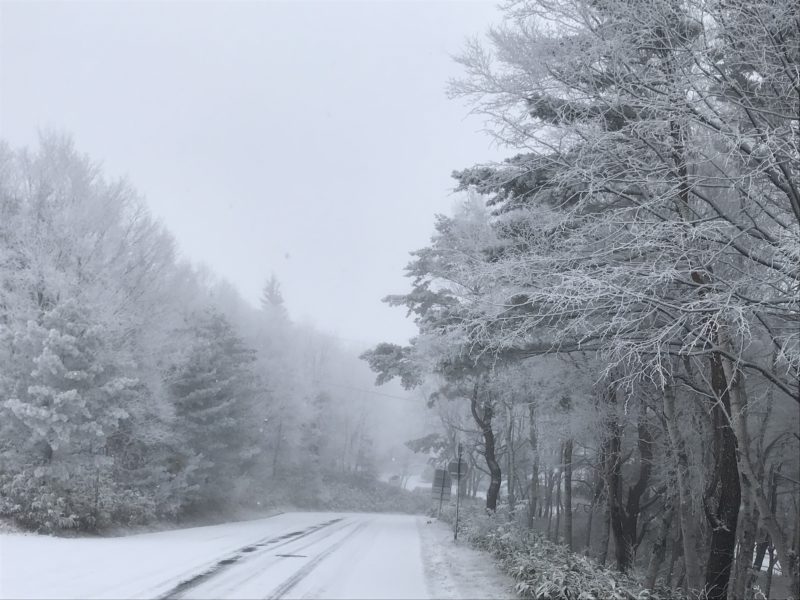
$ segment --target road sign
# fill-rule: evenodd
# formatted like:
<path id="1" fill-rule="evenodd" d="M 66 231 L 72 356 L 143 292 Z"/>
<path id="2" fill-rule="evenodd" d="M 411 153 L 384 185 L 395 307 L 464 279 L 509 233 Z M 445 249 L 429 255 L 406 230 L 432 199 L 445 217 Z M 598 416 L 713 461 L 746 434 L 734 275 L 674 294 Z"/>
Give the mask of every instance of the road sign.
<path id="1" fill-rule="evenodd" d="M 432 487 L 432 496 L 434 499 L 438 499 L 438 516 L 441 515 L 442 504 L 444 500 L 449 500 L 451 492 L 451 479 L 447 470 L 443 469 L 435 469 L 434 479 Z"/>
<path id="2" fill-rule="evenodd" d="M 460 477 L 464 477 L 466 475 L 468 467 L 466 461 L 462 460 L 454 460 L 449 463 L 448 467 L 448 471 L 451 476 L 456 478 L 460 476 Z"/>
<path id="3" fill-rule="evenodd" d="M 452 481 L 450 475 L 446 469 L 435 469 L 434 479 L 432 487 L 432 496 L 437 499 L 441 500 L 450 498 Z"/>

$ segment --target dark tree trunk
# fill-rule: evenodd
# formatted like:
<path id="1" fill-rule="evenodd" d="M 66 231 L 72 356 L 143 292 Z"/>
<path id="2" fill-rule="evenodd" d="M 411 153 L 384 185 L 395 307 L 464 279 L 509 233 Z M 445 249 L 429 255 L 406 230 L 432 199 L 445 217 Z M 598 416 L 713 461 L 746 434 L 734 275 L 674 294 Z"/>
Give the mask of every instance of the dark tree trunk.
<path id="1" fill-rule="evenodd" d="M 663 513 L 657 538 L 654 544 L 644 586 L 648 589 L 653 589 L 657 580 L 659 571 L 665 560 L 669 535 L 671 529 L 673 514 L 674 510 L 672 506 L 668 506 Z"/>
<path id="2" fill-rule="evenodd" d="M 592 502 L 588 516 L 587 523 L 586 536 L 583 553 L 587 556 L 591 556 L 591 545 L 593 520 L 595 509 L 595 504 L 596 503 Z"/>
<path id="3" fill-rule="evenodd" d="M 514 452 L 514 421 L 513 406 L 506 406 L 507 414 L 507 429 L 506 470 L 507 498 L 509 509 L 509 518 L 513 519 L 516 506 L 514 465 L 515 461 Z"/>
<path id="4" fill-rule="evenodd" d="M 759 572 L 760 570 L 769 545 L 769 536 L 765 532 L 766 539 L 756 545 L 755 556 L 752 567 L 755 572 Z"/>
<path id="5" fill-rule="evenodd" d="M 609 483 L 608 504 L 611 531 L 614 537 L 615 557 L 618 570 L 622 572 L 627 572 L 632 564 L 633 552 L 633 545 L 635 541 L 635 531 L 632 536 L 629 527 L 629 520 L 626 515 L 622 499 L 621 446 L 621 430 L 616 421 L 610 426 L 610 437 L 608 441 L 607 464 L 607 478 Z"/>
<path id="6" fill-rule="evenodd" d="M 272 464 L 272 477 L 274 478 L 278 475 L 279 457 L 282 434 L 282 418 L 278 423 L 278 428 L 276 437 L 276 441 L 274 450 Z"/>
<path id="7" fill-rule="evenodd" d="M 597 508 L 600 504 L 605 482 L 600 469 L 595 469 L 595 482 L 588 520 L 585 547 L 585 553 L 591 556 L 591 551 L 592 529 L 594 517 Z M 605 458 L 604 449 L 601 445 L 600 454 L 600 465 L 605 465 Z"/>
<path id="8" fill-rule="evenodd" d="M 777 561 L 777 557 L 773 547 L 771 545 L 768 550 L 769 550 L 769 562 L 766 579 L 764 594 L 768 599 L 771 594 L 771 589 L 774 571 L 774 567 Z"/>
<path id="9" fill-rule="evenodd" d="M 555 475 L 552 469 L 547 472 L 546 477 L 545 507 L 545 511 L 548 519 L 547 536 L 549 538 L 551 537 L 552 523 L 553 488 L 555 480 Z"/>
<path id="10" fill-rule="evenodd" d="M 561 487 L 562 472 L 559 470 L 556 476 L 555 484 L 556 488 L 556 498 L 555 502 L 556 516 L 555 530 L 553 540 L 557 543 L 559 542 L 560 530 L 561 514 L 562 510 Z"/>
<path id="11" fill-rule="evenodd" d="M 564 449 L 564 502 L 565 536 L 567 544 L 570 550 L 573 550 L 573 530 L 572 497 L 572 463 L 573 443 L 573 439 L 569 439 L 565 442 Z"/>
<path id="12" fill-rule="evenodd" d="M 701 565 L 697 550 L 698 529 L 695 522 L 692 506 L 691 491 L 689 487 L 689 460 L 685 442 L 679 426 L 679 421 L 676 411 L 676 400 L 674 387 L 668 386 L 664 390 L 663 405 L 671 457 L 674 462 L 678 497 L 677 512 L 680 531 L 681 555 L 683 559 L 685 578 L 689 589 L 699 590 L 703 583 L 703 575 L 701 571 Z"/>
<path id="13" fill-rule="evenodd" d="M 501 487 L 502 475 L 501 469 L 496 457 L 496 446 L 494 433 L 492 429 L 493 407 L 490 399 L 485 399 L 482 403 L 482 412 L 478 408 L 479 383 L 476 382 L 473 389 L 473 395 L 471 401 L 471 410 L 473 418 L 483 433 L 485 450 L 484 455 L 490 474 L 490 484 L 487 492 L 486 503 L 486 510 L 492 513 L 496 511 L 499 492 Z"/>
<path id="14" fill-rule="evenodd" d="M 733 580 L 732 597 L 737 599 L 748 597 L 750 588 L 754 579 L 751 575 L 754 550 L 757 534 L 758 512 L 749 494 L 742 494 L 742 510 L 740 514 L 740 523 L 738 553 Z"/>
<path id="15" fill-rule="evenodd" d="M 667 588 L 673 588 L 672 583 L 674 570 L 677 559 L 683 555 L 683 543 L 681 537 L 683 537 L 679 528 L 677 537 L 672 540 L 672 547 L 670 556 L 670 560 L 667 573 L 665 574 L 664 581 Z"/>
<path id="16" fill-rule="evenodd" d="M 528 405 L 529 409 L 529 441 L 533 458 L 532 474 L 529 491 L 529 496 L 528 519 L 527 524 L 529 529 L 533 528 L 533 524 L 536 513 L 539 490 L 539 465 L 540 461 L 538 449 L 538 444 L 536 424 L 535 404 L 532 400 Z"/>
<path id="17" fill-rule="evenodd" d="M 608 502 L 611 521 L 611 529 L 614 535 L 616 561 L 618 570 L 624 573 L 630 570 L 633 564 L 637 541 L 638 525 L 641 499 L 648 485 L 652 468 L 652 435 L 645 422 L 644 410 L 642 406 L 639 417 L 638 430 L 638 448 L 640 457 L 639 474 L 636 484 L 628 488 L 627 501 L 623 504 L 623 480 L 621 470 L 621 428 L 615 416 L 608 426 L 606 478 L 608 482 Z M 613 403 L 616 393 L 612 389 L 608 397 Z"/>
<path id="18" fill-rule="evenodd" d="M 718 399 L 710 399 L 710 409 L 714 430 L 714 455 L 715 465 L 713 478 L 705 492 L 703 502 L 707 520 L 712 530 L 710 550 L 706 566 L 705 594 L 709 600 L 726 600 L 729 580 L 734 559 L 737 525 L 741 494 L 737 457 L 737 447 L 735 435 L 728 418 L 731 408 L 728 383 L 723 369 L 722 360 L 719 354 L 713 354 L 711 360 L 711 383 Z"/>
<path id="19" fill-rule="evenodd" d="M 607 561 L 609 544 L 611 535 L 610 512 L 607 506 L 604 512 L 603 530 L 603 536 L 601 542 L 601 553 L 597 561 L 602 565 L 605 566 Z"/>

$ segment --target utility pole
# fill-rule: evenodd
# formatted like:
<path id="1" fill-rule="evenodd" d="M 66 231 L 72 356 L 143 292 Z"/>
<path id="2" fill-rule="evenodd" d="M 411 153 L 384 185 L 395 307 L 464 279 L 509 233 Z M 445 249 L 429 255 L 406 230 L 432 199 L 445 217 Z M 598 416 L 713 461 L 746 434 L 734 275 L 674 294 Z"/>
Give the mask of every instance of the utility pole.
<path id="1" fill-rule="evenodd" d="M 437 519 L 441 518 L 441 513 L 444 491 L 444 486 L 447 473 L 445 469 L 442 473 L 442 478 L 440 490 L 439 506 L 438 508 Z"/>
<path id="2" fill-rule="evenodd" d="M 457 462 L 457 475 L 456 498 L 456 515 L 454 533 L 454 542 L 457 541 L 459 518 L 460 496 L 461 487 L 460 484 L 461 471 L 462 449 L 462 445 L 459 441 L 458 445 Z"/>

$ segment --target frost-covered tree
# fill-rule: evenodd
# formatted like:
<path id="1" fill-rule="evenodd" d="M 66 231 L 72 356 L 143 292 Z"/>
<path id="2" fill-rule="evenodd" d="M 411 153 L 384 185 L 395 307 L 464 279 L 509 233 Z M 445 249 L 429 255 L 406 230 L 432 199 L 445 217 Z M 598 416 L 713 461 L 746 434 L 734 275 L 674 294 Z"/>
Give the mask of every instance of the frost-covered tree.
<path id="1" fill-rule="evenodd" d="M 469 277 L 492 291 L 475 301 L 470 326 L 480 343 L 504 352 L 567 352 L 578 349 L 599 353 L 608 383 L 632 390 L 651 387 L 663 394 L 663 414 L 675 416 L 670 398 L 705 404 L 704 425 L 711 436 L 711 460 L 703 465 L 705 489 L 701 509 L 706 516 L 709 547 L 704 574 L 693 567 L 697 529 L 688 509 L 681 512 L 688 586 L 712 597 L 725 597 L 737 542 L 740 496 L 758 505 L 761 518 L 798 585 L 797 549 L 790 549 L 788 532 L 772 517 L 751 454 L 748 425 L 753 409 L 751 391 L 773 388 L 788 403 L 796 399 L 798 387 L 797 289 L 798 193 L 796 68 L 799 39 L 792 10 L 782 3 L 733 4 L 703 1 L 588 2 L 566 0 L 554 2 L 521 1 L 506 4 L 506 23 L 490 32 L 491 49 L 471 43 L 461 60 L 467 75 L 450 89 L 492 120 L 497 138 L 522 153 L 501 166 L 479 167 L 456 174 L 462 184 L 491 195 L 497 234 L 508 242 L 495 261 L 481 265 Z M 676 422 L 671 422 L 671 450 L 678 460 L 679 489 L 688 490 L 687 452 Z"/>
<path id="2" fill-rule="evenodd" d="M 29 322 L 26 331 L 9 340 L 11 351 L 10 371 L 17 377 L 5 379 L 12 385 L 5 389 L 4 413 L 17 426 L 12 438 L 16 442 L 3 458 L 6 468 L 15 463 L 13 474 L 6 471 L 2 489 L 12 507 L 7 511 L 21 522 L 49 529 L 70 526 L 91 529 L 109 524 L 124 502 L 119 495 L 153 492 L 143 482 L 117 478 L 118 470 L 129 467 L 132 456 L 120 442 L 123 436 L 141 436 L 139 458 L 145 458 L 154 439 L 164 434 L 141 413 L 152 401 L 145 386 L 136 378 L 129 357 L 115 351 L 102 324 L 92 320 L 90 311 L 69 299 L 46 311 L 39 322 Z M 147 502 L 132 502 L 127 514 L 148 512 Z M 138 483 L 143 489 L 133 491 Z"/>
<path id="3" fill-rule="evenodd" d="M 148 218 L 129 186 L 105 181 L 96 165 L 77 153 L 68 138 L 45 136 L 37 153 L 5 150 L 1 153 L 0 204 L 0 304 L 2 308 L 0 353 L 5 368 L 0 387 L 0 403 L 4 432 L 0 455 L 3 484 L 3 512 L 34 528 L 55 529 L 66 526 L 97 528 L 113 523 L 148 520 L 169 511 L 170 496 L 162 453 L 169 414 L 153 393 L 156 378 L 147 345 L 153 343 L 154 321 L 172 305 L 164 301 L 173 259 L 170 238 Z"/>
<path id="4" fill-rule="evenodd" d="M 220 518 L 243 504 L 250 509 L 298 500 L 303 494 L 302 464 L 314 453 L 304 441 L 303 426 L 314 414 L 314 398 L 326 395 L 328 408 L 318 419 L 319 475 L 329 483 L 353 470 L 360 472 L 359 486 L 374 478 L 369 432 L 372 416 L 363 398 L 344 391 L 366 385 L 369 375 L 352 368 L 358 361 L 318 332 L 291 323 L 274 276 L 267 284 L 268 307 L 255 308 L 243 300 L 233 286 L 208 271 L 177 260 L 172 236 L 149 214 L 139 194 L 128 182 L 106 178 L 101 167 L 77 151 L 69 136 L 44 133 L 36 149 L 13 149 L 0 142 L 0 479 L 0 513 L 32 529 L 55 530 L 67 527 L 94 529 L 186 516 Z M 322 496 L 309 497 L 307 506 L 321 506 Z M 339 508 L 356 508 L 348 495 Z"/>
<path id="5" fill-rule="evenodd" d="M 170 366 L 165 376 L 182 437 L 181 453 L 188 476 L 187 480 L 191 491 L 184 500 L 192 508 L 224 507 L 235 502 L 235 485 L 245 470 L 245 466 L 258 452 L 258 441 L 253 427 L 254 405 L 258 397 L 257 382 L 251 367 L 255 359 L 253 350 L 248 349 L 223 315 L 211 308 L 191 316 L 185 336 L 186 347 L 182 348 L 174 364 Z"/>
<path id="6" fill-rule="evenodd" d="M 496 238 L 489 226 L 488 214 L 477 197 L 470 195 L 453 218 L 438 214 L 431 246 L 413 252 L 414 260 L 407 266 L 407 276 L 412 279 L 412 290 L 409 294 L 388 296 L 385 301 L 392 305 L 406 307 L 415 318 L 420 334 L 409 347 L 403 348 L 389 344 L 381 344 L 361 355 L 378 374 L 379 385 L 398 375 L 406 388 L 419 385 L 427 374 L 440 376 L 445 382 L 438 393 L 448 397 L 459 397 L 468 402 L 471 414 L 483 437 L 482 453 L 490 476 L 490 483 L 486 498 L 486 509 L 491 512 L 496 511 L 503 472 L 497 454 L 495 415 L 499 408 L 496 395 L 492 393 L 492 362 L 481 358 L 481 347 L 472 345 L 469 333 L 461 329 L 464 319 L 462 296 L 475 297 L 482 292 L 480 283 L 470 282 L 465 275 L 479 263 L 485 262 Z"/>

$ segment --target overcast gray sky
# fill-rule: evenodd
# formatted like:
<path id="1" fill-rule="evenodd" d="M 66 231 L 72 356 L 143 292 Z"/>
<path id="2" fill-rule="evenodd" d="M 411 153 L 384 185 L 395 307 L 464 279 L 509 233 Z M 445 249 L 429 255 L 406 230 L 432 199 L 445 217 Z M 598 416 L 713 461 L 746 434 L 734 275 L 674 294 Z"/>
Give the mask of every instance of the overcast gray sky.
<path id="1" fill-rule="evenodd" d="M 402 310 L 381 304 L 381 297 L 409 289 L 402 272 L 412 250 L 427 244 L 436 212 L 448 212 L 453 204 L 451 170 L 504 155 L 481 130 L 483 123 L 444 95 L 446 80 L 461 73 L 449 56 L 460 50 L 466 37 L 483 33 L 498 17 L 493 2 L 57 2 L 0 2 L 0 7 L 0 135 L 13 145 L 35 145 L 38 129 L 52 128 L 72 133 L 80 150 L 103 162 L 110 176 L 126 176 L 146 197 L 150 207 L 175 235 L 183 255 L 228 279 L 254 305 L 271 270 L 281 279 L 290 314 L 342 338 L 373 343 L 382 340 L 404 341 L 416 331 Z"/>

